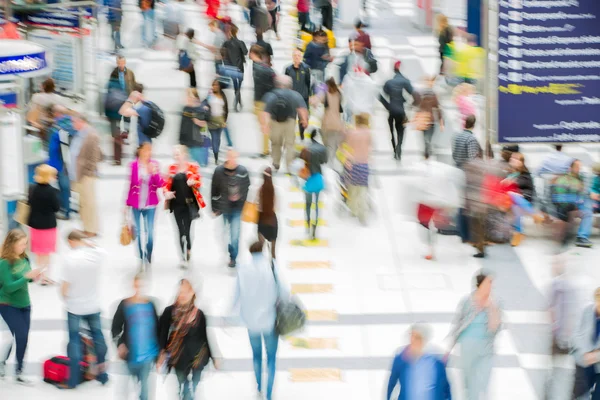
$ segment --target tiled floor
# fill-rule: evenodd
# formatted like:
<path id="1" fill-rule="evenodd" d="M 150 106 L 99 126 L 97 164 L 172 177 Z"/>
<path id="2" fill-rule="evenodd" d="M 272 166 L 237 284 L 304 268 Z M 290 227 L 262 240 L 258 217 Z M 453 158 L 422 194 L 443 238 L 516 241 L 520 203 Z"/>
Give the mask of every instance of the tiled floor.
<path id="1" fill-rule="evenodd" d="M 318 235 L 329 244 L 325 247 L 289 246 L 290 241 L 304 238 L 304 227 L 280 224 L 278 259 L 289 285 L 328 285 L 328 292 L 300 293 L 299 297 L 313 319 L 294 342 L 282 341 L 280 345 L 275 399 L 293 400 L 349 399 L 372 400 L 384 398 L 388 368 L 395 352 L 407 343 L 407 331 L 411 323 L 423 321 L 433 325 L 433 347 L 442 352 L 458 300 L 471 290 L 472 275 L 483 266 L 496 272 L 496 294 L 504 307 L 505 330 L 498 337 L 489 399 L 541 400 L 549 374 L 546 340 L 549 331 L 543 293 L 551 278 L 549 258 L 544 257 L 546 241 L 530 238 L 517 250 L 502 245 L 490 249 L 490 257 L 482 261 L 471 258 L 472 250 L 454 237 L 440 236 L 437 241 L 439 261 L 425 262 L 420 227 L 415 223 L 411 187 L 419 177 L 412 176 L 407 167 L 418 160 L 422 144 L 416 133 L 408 129 L 404 145 L 406 156 L 401 167 L 392 160 L 384 111 L 378 110 L 374 119 L 375 151 L 373 157 L 374 180 L 371 194 L 375 210 L 367 228 L 338 211 L 339 199 L 334 174 L 327 170 L 328 189 L 324 195 L 321 218 L 327 222 Z M 224 360 L 224 371 L 204 373 L 198 399 L 255 399 L 250 348 L 245 330 L 236 322 L 220 317 L 229 317 L 235 276 L 227 268 L 221 220 L 206 216 L 194 224 L 193 268 L 187 273 L 179 270 L 174 224 L 169 214 L 161 212 L 157 214 L 154 262 L 149 291 L 164 307 L 172 301 L 179 278 L 189 275 L 200 289 L 201 307 L 209 317 L 211 340 L 218 344 Z M 111 364 L 112 382 L 105 388 L 89 382 L 74 392 L 62 392 L 39 380 L 43 359 L 66 352 L 65 313 L 56 289 L 32 286 L 33 320 L 27 356 L 27 372 L 37 382 L 33 388 L 18 387 L 9 380 L 0 383 L 0 399 L 120 399 L 126 381 L 118 362 Z M 103 236 L 98 242 L 109 251 L 101 284 L 103 316 L 108 324 L 119 300 L 129 293 L 131 279 L 138 266 L 133 246 L 121 247 L 118 238 L 127 169 L 102 164 L 98 183 L 99 203 Z M 415 81 L 437 69 L 436 40 L 410 29 L 411 2 L 404 0 L 372 0 L 369 9 L 373 17 L 395 21 L 397 32 L 372 22 L 372 34 L 382 70 L 374 78 L 381 82 L 389 77 L 393 58 L 404 59 L 405 74 Z M 187 77 L 173 70 L 174 56 L 167 52 L 135 51 L 140 18 L 132 2 L 123 22 L 127 62 L 148 89 L 148 96 L 170 112 L 178 111 Z M 250 157 L 259 150 L 259 134 L 252 113 L 231 114 L 230 127 L 236 146 L 256 185 L 266 161 Z M 594 266 L 599 250 L 573 250 L 569 255 L 575 282 L 584 281 L 582 303 L 600 277 Z M 303 194 L 294 189 L 289 179 L 280 174 L 274 178 L 281 197 L 280 221 L 303 220 L 303 210 L 289 208 L 289 202 L 303 202 Z M 274 41 L 276 69 L 280 70 L 290 61 L 294 21 L 287 16 L 282 19 L 283 42 Z M 164 164 L 177 137 L 177 118 L 169 113 L 167 129 L 153 149 Z M 438 156 L 447 155 L 455 114 L 451 105 L 444 99 L 448 130 L 437 134 Z M 202 40 L 209 40 L 205 22 L 196 4 L 188 4 L 187 23 L 196 28 Z M 449 368 L 454 398 L 463 399 L 461 372 L 457 368 L 461 351 L 457 348 Z M 572 365 L 568 357 L 554 362 L 558 366 L 553 384 L 565 391 Z M 172 377 L 156 379 L 156 399 L 175 399 L 175 381 Z M 205 90 L 212 77 L 211 62 L 202 61 L 198 67 L 200 83 Z M 325 382 L 299 382 L 319 368 L 332 370 Z M 548 148 L 525 147 L 530 166 L 535 166 Z M 242 248 L 254 237 L 254 226 L 243 224 Z M 113 58 L 99 57 L 99 70 L 107 76 Z M 329 344 L 315 350 L 299 344 L 299 339 Z M 60 224 L 61 237 L 79 223 L 75 221 Z M 54 273 L 60 277 L 60 255 L 54 258 Z M 597 156 L 574 145 L 568 152 L 586 152 L 592 160 Z M 386 4 L 394 10 L 394 16 L 380 14 Z M 338 33 L 339 47 L 344 47 L 346 32 Z M 212 167 L 203 171 L 205 182 L 210 182 Z M 251 104 L 251 91 L 244 93 L 247 105 Z M 252 80 L 248 74 L 244 86 L 251 88 Z M 102 44 L 107 48 L 110 40 L 104 34 Z M 62 239 L 59 254 L 67 248 Z M 203 190 L 206 198 L 209 184 Z M 114 361 L 114 348 L 109 351 Z"/>

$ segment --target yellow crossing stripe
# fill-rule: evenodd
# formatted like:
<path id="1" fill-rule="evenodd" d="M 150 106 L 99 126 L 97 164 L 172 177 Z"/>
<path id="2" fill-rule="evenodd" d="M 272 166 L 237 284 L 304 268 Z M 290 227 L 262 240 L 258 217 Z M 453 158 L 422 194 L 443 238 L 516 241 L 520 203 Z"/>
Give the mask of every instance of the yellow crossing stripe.
<path id="1" fill-rule="evenodd" d="M 290 337 L 286 339 L 292 346 L 296 348 L 316 350 L 338 349 L 338 338 L 304 338 Z"/>
<path id="2" fill-rule="evenodd" d="M 332 263 L 328 261 L 294 261 L 289 263 L 289 268 L 292 269 L 327 269 L 332 268 Z"/>
<path id="3" fill-rule="evenodd" d="M 290 204 L 289 202 L 289 207 L 293 209 L 305 209 L 306 205 L 306 203 L 304 202 L 291 202 Z M 320 201 L 319 203 L 319 207 L 321 210 L 324 206 L 324 203 Z M 316 204 L 314 202 L 312 205 L 312 208 L 316 208 Z"/>
<path id="4" fill-rule="evenodd" d="M 316 240 L 308 239 L 301 239 L 299 240 L 291 240 L 290 243 L 291 246 L 302 247 L 329 247 L 329 245 L 328 240 L 314 239 Z"/>
<path id="5" fill-rule="evenodd" d="M 337 381 L 341 381 L 341 369 L 326 369 L 328 368 L 320 369 L 316 368 L 314 369 L 290 369 L 290 379 L 294 382 L 314 382 Z"/>
<path id="6" fill-rule="evenodd" d="M 336 311 L 332 310 L 307 310 L 305 312 L 306 316 L 309 321 L 333 321 L 333 322 L 338 320 L 338 315 Z"/>
<path id="7" fill-rule="evenodd" d="M 308 225 L 306 221 L 304 220 L 288 220 L 288 225 L 292 227 L 308 227 Z M 318 224 L 318 226 L 327 226 L 326 222 L 325 220 L 319 219 Z"/>
<path id="8" fill-rule="evenodd" d="M 292 294 L 298 294 L 331 293 L 333 292 L 333 285 L 329 284 L 291 284 L 291 290 Z"/>

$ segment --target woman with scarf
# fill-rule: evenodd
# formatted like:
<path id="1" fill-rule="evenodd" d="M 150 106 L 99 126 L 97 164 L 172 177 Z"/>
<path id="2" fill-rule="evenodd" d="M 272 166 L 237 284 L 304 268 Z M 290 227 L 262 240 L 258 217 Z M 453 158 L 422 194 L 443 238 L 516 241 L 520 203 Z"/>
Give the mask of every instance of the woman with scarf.
<path id="1" fill-rule="evenodd" d="M 174 368 L 179 384 L 179 400 L 191 400 L 195 398 L 195 391 L 199 383 L 202 371 L 211 358 L 215 367 L 218 368 L 218 360 L 216 360 L 208 342 L 206 318 L 203 312 L 195 306 L 196 294 L 190 282 L 184 278 L 180 282 L 179 292 L 174 304 L 165 309 L 159 321 L 159 344 L 161 349 L 157 369 L 167 368 L 167 372 Z"/>

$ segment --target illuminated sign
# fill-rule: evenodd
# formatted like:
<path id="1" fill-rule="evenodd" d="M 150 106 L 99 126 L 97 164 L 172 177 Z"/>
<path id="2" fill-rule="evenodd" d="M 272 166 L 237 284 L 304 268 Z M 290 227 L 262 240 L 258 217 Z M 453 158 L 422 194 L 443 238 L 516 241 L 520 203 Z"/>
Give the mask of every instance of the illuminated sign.
<path id="1" fill-rule="evenodd" d="M 45 52 L 38 52 L 40 53 L 2 57 L 0 57 L 0 75 L 28 73 L 42 70 L 47 67 L 46 57 Z"/>

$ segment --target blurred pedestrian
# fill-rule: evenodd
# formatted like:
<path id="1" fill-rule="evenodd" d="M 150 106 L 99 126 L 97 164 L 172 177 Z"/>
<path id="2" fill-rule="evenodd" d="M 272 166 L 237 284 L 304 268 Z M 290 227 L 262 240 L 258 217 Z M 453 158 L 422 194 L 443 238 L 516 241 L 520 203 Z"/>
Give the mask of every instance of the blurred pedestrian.
<path id="1" fill-rule="evenodd" d="M 358 66 L 355 70 L 345 75 L 344 79 L 342 82 L 342 87 L 344 98 L 344 105 L 345 119 L 348 124 L 354 124 L 354 116 L 363 113 L 374 115 L 376 106 L 379 96 L 379 87 L 367 73 L 367 71 Z"/>
<path id="2" fill-rule="evenodd" d="M 208 127 L 211 137 L 212 147 L 215 165 L 219 165 L 219 156 L 222 132 L 227 128 L 227 122 L 229 106 L 228 105 L 227 97 L 223 91 L 220 81 L 217 79 L 213 81 L 211 89 L 205 102 L 210 106 L 210 118 L 208 122 Z M 228 145 L 232 145 L 230 137 Z"/>
<path id="3" fill-rule="evenodd" d="M 600 399 L 600 352 L 598 344 L 600 340 L 600 288 L 597 288 L 594 293 L 594 304 L 590 304 L 585 307 L 581 316 L 580 322 L 574 336 L 574 354 L 577 368 L 576 371 L 575 384 L 573 398 L 579 398 L 587 394 L 586 398 L 590 398 L 589 393 L 592 388 L 591 400 L 596 400 Z"/>
<path id="4" fill-rule="evenodd" d="M 306 63 L 310 69 L 312 78 L 312 84 L 313 86 L 324 81 L 325 74 L 325 70 L 330 62 L 333 61 L 328 44 L 328 38 L 326 33 L 322 30 L 318 30 L 313 33 L 313 39 L 306 47 L 304 55 L 304 63 Z"/>
<path id="5" fill-rule="evenodd" d="M 329 30 L 333 30 L 333 9 L 332 0 L 314 0 L 313 3 L 314 7 L 321 12 L 322 22 L 322 26 Z"/>
<path id="6" fill-rule="evenodd" d="M 369 122 L 369 115 L 365 114 L 360 114 L 355 117 L 356 123 L 356 128 L 348 131 L 345 137 L 345 142 L 349 149 L 350 154 L 347 154 L 348 163 L 345 167 L 345 180 L 348 190 L 348 198 L 347 202 L 351 212 L 354 217 L 358 218 L 359 222 L 364 225 L 367 223 L 369 174 L 369 157 L 372 150 L 373 143 L 372 134 L 368 124 Z"/>
<path id="7" fill-rule="evenodd" d="M 257 29 L 256 32 L 256 40 L 255 44 L 263 49 L 264 49 L 265 53 L 266 53 L 264 57 L 265 58 L 262 62 L 266 63 L 268 66 L 272 66 L 272 59 L 274 55 L 273 50 L 271 44 L 264 40 L 263 36 L 264 36 L 263 32 L 259 29 Z"/>
<path id="8" fill-rule="evenodd" d="M 334 78 L 330 77 L 326 82 L 327 90 L 323 95 L 324 113 L 322 120 L 321 133 L 323 139 L 323 143 L 328 150 L 328 158 L 331 163 L 334 159 L 339 146 L 342 142 L 345 125 L 342 119 L 343 110 L 342 105 L 343 101 L 342 94 Z"/>
<path id="9" fill-rule="evenodd" d="M 275 88 L 275 79 L 276 75 L 274 71 L 267 62 L 268 56 L 264 48 L 257 44 L 250 47 L 250 58 L 253 62 L 254 99 L 254 110 L 257 120 L 260 125 L 262 118 L 262 114 L 265 108 L 265 104 L 264 99 L 265 95 Z M 265 157 L 269 155 L 269 135 L 263 131 L 262 139 L 262 156 Z"/>
<path id="10" fill-rule="evenodd" d="M 103 384 L 107 383 L 109 378 L 106 369 L 106 363 L 107 346 L 102 331 L 100 297 L 99 288 L 101 267 L 107 256 L 106 251 L 92 244 L 81 231 L 75 230 L 70 232 L 67 238 L 70 250 L 65 257 L 63 265 L 61 292 L 66 304 L 69 339 L 67 350 L 69 359 L 70 371 L 67 388 L 72 389 L 79 385 L 82 381 L 80 362 L 83 361 L 81 330 L 81 322 L 84 321 L 88 327 L 94 344 L 94 351 L 96 358 L 96 380 Z"/>
<path id="11" fill-rule="evenodd" d="M 142 39 L 142 44 L 147 48 L 152 48 L 156 42 L 157 38 L 156 26 L 155 7 L 155 0 L 139 0 L 138 4 L 142 14 L 143 18 L 143 22 L 141 27 Z"/>
<path id="12" fill-rule="evenodd" d="M 241 215 L 243 207 L 246 201 L 250 184 L 250 180 L 248 171 L 245 167 L 238 164 L 238 153 L 231 149 L 227 153 L 226 161 L 221 165 L 217 166 L 213 175 L 211 187 L 211 204 L 213 213 L 216 217 L 222 215 L 225 227 L 229 227 L 228 251 L 229 255 L 229 268 L 235 268 L 237 260 L 239 247 L 239 241 L 241 230 Z"/>
<path id="13" fill-rule="evenodd" d="M 272 174 L 272 169 L 268 166 L 263 172 L 263 183 L 258 192 L 258 197 L 257 202 L 259 213 L 257 228 L 258 230 L 259 239 L 268 241 L 270 244 L 270 250 L 272 259 L 276 259 L 276 242 L 278 234 L 278 221 L 276 213 L 276 202 L 277 200 L 273 183 Z"/>
<path id="14" fill-rule="evenodd" d="M 159 198 L 157 193 L 164 185 L 164 181 L 161 176 L 158 162 L 152 159 L 152 143 L 146 142 L 139 147 L 137 154 L 137 159 L 130 164 L 130 180 L 126 205 L 130 210 L 133 215 L 138 245 L 138 253 L 142 268 L 150 268 L 152 261 L 152 257 L 154 238 L 154 225 L 157 205 L 159 204 Z M 144 228 L 142 230 L 142 221 Z"/>
<path id="15" fill-rule="evenodd" d="M 277 40 L 281 40 L 280 36 L 278 32 L 279 15 L 280 9 L 280 0 L 265 0 L 266 6 L 271 18 L 271 24 L 270 29 L 272 29 L 276 36 Z"/>
<path id="16" fill-rule="evenodd" d="M 104 5 L 107 9 L 107 20 L 111 28 L 111 38 L 114 44 L 114 51 L 116 52 L 124 48 L 121 41 L 121 25 L 123 17 L 122 0 L 104 0 Z"/>
<path id="17" fill-rule="evenodd" d="M 425 89 L 420 91 L 418 109 L 414 119 L 415 125 L 415 129 L 423 132 L 424 152 L 431 156 L 433 155 L 433 148 L 432 146 L 433 138 L 437 125 L 442 132 L 444 129 L 444 123 L 443 114 L 441 109 L 441 105 L 437 96 L 433 89 L 436 77 L 432 77 L 425 79 Z"/>
<path id="18" fill-rule="evenodd" d="M 0 316 L 4 320 L 10 331 L 11 336 L 9 349 L 0 356 L 0 378 L 5 377 L 5 367 L 12 348 L 13 337 L 16 342 L 15 382 L 19 384 L 30 385 L 30 381 L 23 377 L 24 358 L 28 343 L 31 319 L 31 304 L 28 283 L 38 279 L 43 272 L 42 268 L 32 270 L 26 252 L 28 241 L 26 234 L 18 228 L 8 232 L 2 245 L 0 256 Z"/>
<path id="19" fill-rule="evenodd" d="M 311 0 L 298 0 L 297 4 L 298 20 L 300 27 L 300 31 L 308 31 L 311 24 L 310 17 L 310 12 Z"/>
<path id="20" fill-rule="evenodd" d="M 354 26 L 356 30 L 351 34 L 351 38 L 356 41 L 361 43 L 367 49 L 371 50 L 372 48 L 371 40 L 370 36 L 364 29 L 366 26 L 362 20 L 358 18 Z"/>
<path id="21" fill-rule="evenodd" d="M 174 163 L 169 166 L 167 174 L 167 178 L 164 187 L 164 193 L 165 199 L 168 203 L 165 206 L 174 216 L 177 225 L 179 242 L 181 253 L 182 261 L 181 268 L 188 268 L 191 257 L 192 242 L 193 238 L 191 234 L 192 222 L 200 217 L 200 212 L 206 205 L 200 190 L 202 184 L 202 180 L 198 164 L 189 161 L 189 156 L 187 148 L 181 145 L 177 145 L 174 149 L 173 154 Z"/>
<path id="22" fill-rule="evenodd" d="M 347 74 L 358 69 L 363 70 L 368 76 L 378 71 L 378 63 L 371 50 L 365 48 L 363 42 L 356 41 L 350 38 L 348 42 L 349 46 L 349 54 L 345 56 L 344 60 L 340 66 L 340 82 L 343 82 Z"/>
<path id="23" fill-rule="evenodd" d="M 176 44 L 179 51 L 179 58 L 180 62 L 179 69 L 189 74 L 190 82 L 189 86 L 192 88 L 196 88 L 197 84 L 197 78 L 194 64 L 199 58 L 199 54 L 194 43 L 195 30 L 190 28 L 184 33 L 178 34 Z M 187 65 L 182 65 L 182 62 L 187 62 Z M 183 57 L 187 55 L 187 60 Z"/>
<path id="24" fill-rule="evenodd" d="M 163 33 L 164 37 L 171 40 L 175 40 L 181 32 L 185 21 L 184 15 L 185 11 L 183 5 L 184 0 L 167 0 L 165 8 L 165 14 L 163 22 Z"/>
<path id="25" fill-rule="evenodd" d="M 126 362 L 129 375 L 139 383 L 139 400 L 148 400 L 154 397 L 150 393 L 150 374 L 159 354 L 158 329 L 159 325 L 156 307 L 150 298 L 144 294 L 144 275 L 138 273 L 133 280 L 134 295 L 122 300 L 119 304 L 112 321 L 111 331 L 112 337 L 116 343 L 118 357 Z"/>
<path id="26" fill-rule="evenodd" d="M 96 183 L 98 176 L 98 165 L 102 160 L 102 152 L 100 146 L 100 139 L 98 134 L 89 124 L 85 116 L 78 113 L 73 119 L 74 128 L 79 132 L 78 134 L 81 138 L 80 150 L 77 154 L 76 161 L 76 190 L 79 195 L 79 212 L 83 225 L 83 229 L 88 237 L 93 237 L 97 236 L 99 231 L 97 206 Z"/>
<path id="27" fill-rule="evenodd" d="M 272 154 L 273 166 L 276 172 L 279 170 L 283 151 L 285 151 L 285 160 L 288 173 L 291 173 L 291 165 L 296 155 L 295 146 L 295 128 L 296 118 L 298 117 L 302 126 L 306 127 L 308 123 L 308 114 L 307 105 L 301 95 L 292 89 L 292 79 L 288 76 L 278 76 L 275 81 L 276 89 L 266 94 L 263 98 L 265 105 L 264 110 L 261 115 L 261 128 L 264 136 L 270 138 Z"/>
<path id="28" fill-rule="evenodd" d="M 443 14 L 438 14 L 437 19 L 437 29 L 439 46 L 440 62 L 441 60 L 440 69 L 440 75 L 444 75 L 445 71 L 445 56 L 449 51 L 448 47 L 453 41 L 453 32 L 452 27 L 448 24 L 448 18 Z"/>
<path id="29" fill-rule="evenodd" d="M 226 35 L 221 28 L 221 25 L 219 21 L 214 19 L 209 22 L 209 29 L 213 36 L 213 40 L 212 44 L 207 44 L 196 40 L 194 43 L 206 48 L 213 53 L 214 59 L 215 70 L 218 74 L 219 69 L 223 62 L 221 50 L 224 44 L 228 40 Z"/>
<path id="30" fill-rule="evenodd" d="M 404 76 L 401 72 L 401 62 L 397 60 L 394 64 L 394 77 L 384 84 L 383 91 L 389 98 L 389 102 L 381 95 L 380 100 L 389 113 L 388 120 L 391 136 L 391 140 L 394 153 L 394 160 L 401 160 L 403 139 L 404 138 L 405 124 L 408 120 L 405 108 L 406 99 L 404 93 L 413 96 L 413 104 L 418 104 L 418 93 L 414 91 L 412 84 L 409 79 Z M 394 135 L 394 127 L 396 133 Z"/>
<path id="31" fill-rule="evenodd" d="M 186 104 L 182 112 L 180 129 L 179 144 L 187 147 L 193 161 L 203 167 L 208 166 L 208 146 L 211 145 L 207 143 L 210 139 L 202 134 L 201 130 L 207 128 L 207 122 L 210 116 L 210 107 L 205 103 L 201 102 L 196 88 L 189 88 L 187 91 Z"/>
<path id="32" fill-rule="evenodd" d="M 430 328 L 423 324 L 413 324 L 410 329 L 410 343 L 394 358 L 388 385 L 386 399 L 391 400 L 392 393 L 396 386 L 400 384 L 400 392 L 398 400 L 420 400 L 424 399 L 439 400 L 451 400 L 451 392 L 444 362 L 436 354 L 431 354 L 427 347 L 430 334 Z"/>
<path id="33" fill-rule="evenodd" d="M 237 271 L 237 285 L 234 306 L 239 304 L 241 318 L 248 331 L 253 357 L 253 363 L 259 396 L 264 391 L 267 400 L 271 400 L 276 372 L 276 358 L 279 338 L 275 329 L 276 313 L 276 305 L 279 298 L 285 299 L 289 297 L 286 288 L 282 284 L 276 262 L 266 257 L 263 251 L 264 241 L 257 241 L 250 246 L 251 261 L 240 266 Z M 267 380 L 266 391 L 264 390 L 262 373 L 263 357 L 263 342 L 267 356 Z"/>
<path id="34" fill-rule="evenodd" d="M 223 49 L 225 49 L 224 64 L 236 68 L 240 75 L 236 75 L 236 77 L 232 77 L 235 98 L 234 105 L 234 109 L 238 111 L 243 108 L 242 102 L 241 89 L 245 70 L 246 56 L 249 53 L 245 43 L 237 37 L 239 30 L 237 26 L 232 25 L 229 34 L 229 38 L 223 45 Z"/>
<path id="35" fill-rule="evenodd" d="M 461 118 L 461 125 L 462 129 L 466 129 L 466 119 L 471 115 L 477 115 L 477 107 L 476 103 L 474 99 L 475 92 L 475 86 L 467 83 L 461 83 L 454 89 L 453 94 L 452 101 L 456 106 L 460 114 Z"/>
<path id="36" fill-rule="evenodd" d="M 319 224 L 319 197 L 320 193 L 325 187 L 325 182 L 322 170 L 322 165 L 328 162 L 327 148 L 316 140 L 319 130 L 314 128 L 311 133 L 310 137 L 311 141 L 309 145 L 303 149 L 300 154 L 300 158 L 305 161 L 308 172 L 308 177 L 303 187 L 305 193 L 306 203 L 305 207 L 307 232 L 311 240 L 316 240 L 316 231 Z M 313 202 L 314 199 L 315 215 L 314 219 L 311 218 Z"/>
<path id="37" fill-rule="evenodd" d="M 126 66 L 126 60 L 124 56 L 118 54 L 116 67 L 110 74 L 108 85 L 107 102 L 105 108 L 105 112 L 110 124 L 111 133 L 113 138 L 113 161 L 114 165 L 121 165 L 122 151 L 124 140 L 128 137 L 130 118 L 125 116 L 123 123 L 123 129 L 121 129 L 121 123 L 123 118 L 119 111 L 122 106 L 136 86 L 136 79 L 133 71 Z"/>
<path id="38" fill-rule="evenodd" d="M 452 141 L 452 157 L 457 167 L 461 168 L 468 162 L 473 160 L 483 151 L 477 139 L 473 133 L 476 121 L 475 115 L 471 115 L 466 118 L 464 130 L 456 135 L 454 137 Z"/>
<path id="39" fill-rule="evenodd" d="M 52 126 L 52 116 L 49 110 L 53 105 L 65 105 L 65 98 L 56 93 L 56 87 L 55 82 L 52 78 L 48 78 L 41 83 L 41 91 L 33 94 L 29 105 L 29 109 L 26 116 L 27 122 L 40 131 L 36 133 L 40 138 L 45 146 L 47 146 L 50 136 L 49 128 Z"/>
<path id="40" fill-rule="evenodd" d="M 137 117 L 137 124 L 138 146 L 145 142 L 152 142 L 152 139 L 145 134 L 144 131 L 150 124 L 152 119 L 152 110 L 147 103 L 144 94 L 144 87 L 142 84 L 136 83 L 133 90 L 119 111 L 120 115 L 127 117 Z"/>
<path id="41" fill-rule="evenodd" d="M 51 255 L 56 252 L 57 234 L 57 221 L 56 214 L 60 209 L 60 202 L 57 190 L 52 186 L 56 181 L 57 177 L 57 173 L 56 169 L 46 164 L 36 166 L 34 179 L 35 185 L 30 186 L 28 201 L 30 206 L 30 212 L 28 222 L 30 228 L 31 252 L 36 255 L 36 263 L 43 271 L 41 282 L 42 285 L 52 284 L 54 282 L 49 278 L 50 273 Z"/>
<path id="42" fill-rule="evenodd" d="M 159 336 L 160 354 L 157 365 L 158 370 L 166 369 L 167 373 L 174 368 L 179 384 L 179 400 L 193 400 L 204 368 L 208 365 L 210 358 L 217 369 L 219 365 L 208 339 L 206 317 L 202 310 L 198 309 L 195 304 L 196 300 L 196 292 L 188 279 L 181 279 L 179 289 L 175 302 L 164 310 L 159 322 Z"/>
<path id="43" fill-rule="evenodd" d="M 292 89 L 302 97 L 308 111 L 309 103 L 309 98 L 311 95 L 311 71 L 309 66 L 303 62 L 303 53 L 298 49 L 294 49 L 292 57 L 293 61 L 291 65 L 286 68 L 284 74 L 292 79 Z M 304 140 L 304 134 L 305 126 L 303 126 L 301 118 L 298 121 L 299 134 L 302 141 Z"/>
<path id="44" fill-rule="evenodd" d="M 500 308 L 491 295 L 493 280 L 491 276 L 483 272 L 479 272 L 475 278 L 475 290 L 460 301 L 450 335 L 452 342 L 450 352 L 456 344 L 460 344 L 461 354 L 460 364 L 462 369 L 466 395 L 466 400 L 479 400 L 488 396 L 488 387 L 493 363 L 494 345 L 497 333 L 502 329 L 502 317 Z"/>

